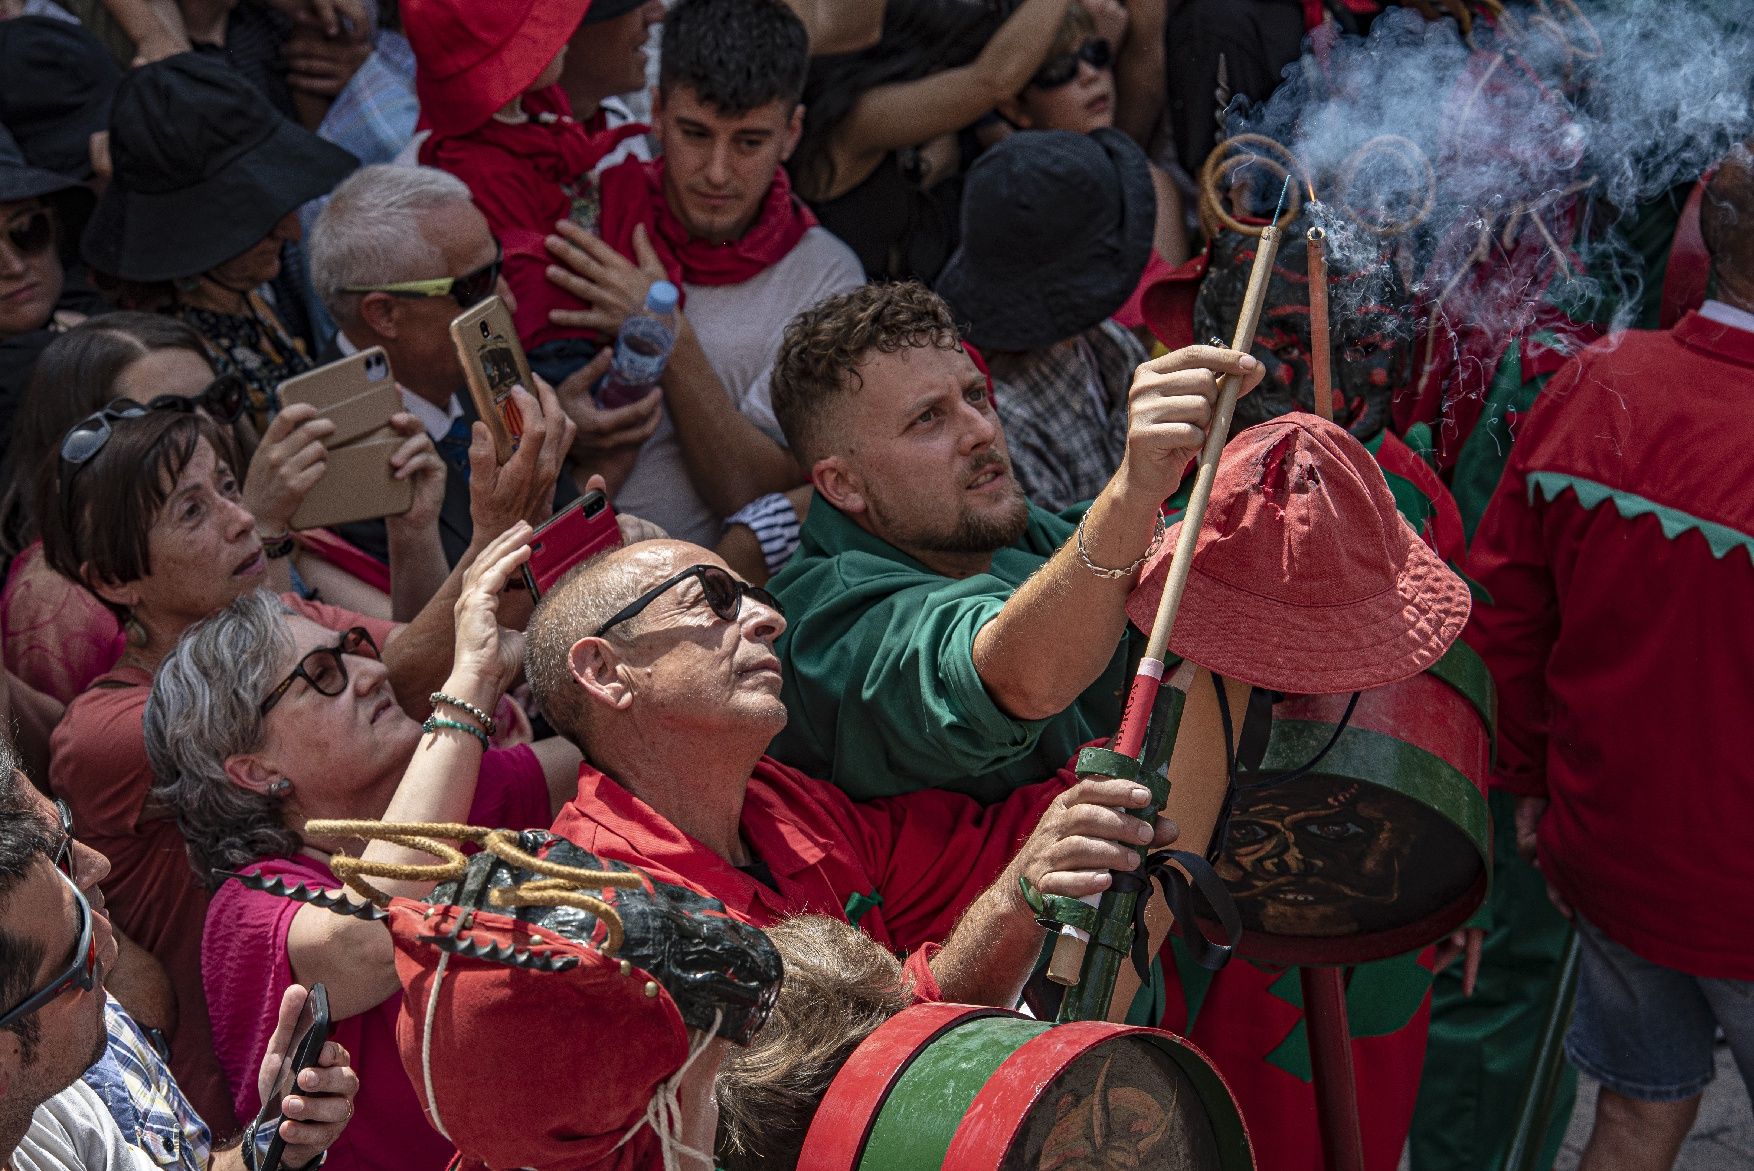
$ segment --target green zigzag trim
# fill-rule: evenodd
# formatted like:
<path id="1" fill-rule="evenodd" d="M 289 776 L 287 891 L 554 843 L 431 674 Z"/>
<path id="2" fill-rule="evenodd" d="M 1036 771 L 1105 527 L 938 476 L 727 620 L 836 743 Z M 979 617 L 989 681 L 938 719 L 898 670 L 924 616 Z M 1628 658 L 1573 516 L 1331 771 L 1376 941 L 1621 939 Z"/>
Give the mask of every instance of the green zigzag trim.
<path id="1" fill-rule="evenodd" d="M 1642 515 L 1652 515 L 1656 517 L 1666 538 L 1672 541 L 1688 530 L 1698 531 L 1703 536 L 1716 559 L 1723 559 L 1732 549 L 1741 548 L 1754 563 L 1754 536 L 1724 525 L 1702 519 L 1631 493 L 1589 480 L 1557 472 L 1535 472 L 1528 475 L 1529 499 L 1532 504 L 1537 490 L 1550 502 L 1567 488 L 1571 488 L 1584 508 L 1593 509 L 1606 500 L 1611 501 L 1622 517 L 1629 520 Z"/>

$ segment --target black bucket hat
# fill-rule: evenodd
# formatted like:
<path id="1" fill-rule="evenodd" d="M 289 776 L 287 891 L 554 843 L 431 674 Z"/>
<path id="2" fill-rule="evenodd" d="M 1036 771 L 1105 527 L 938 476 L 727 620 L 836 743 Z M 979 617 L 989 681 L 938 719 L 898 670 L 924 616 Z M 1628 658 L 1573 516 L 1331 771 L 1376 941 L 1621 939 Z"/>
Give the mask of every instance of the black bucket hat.
<path id="1" fill-rule="evenodd" d="M 647 0 L 593 0 L 581 22 L 583 26 L 599 24 L 623 15 L 628 12 L 644 6 Z"/>
<path id="2" fill-rule="evenodd" d="M 1014 134 L 982 155 L 967 173 L 961 207 L 961 242 L 936 282 L 936 291 L 948 302 L 974 345 L 997 351 L 1027 351 L 1053 345 L 1093 327 L 1122 307 L 1137 286 L 1153 246 L 1156 214 L 1155 192 L 1146 155 L 1122 132 L 1104 128 L 1088 134 L 1069 131 L 1025 131 Z"/>
<path id="3" fill-rule="evenodd" d="M 97 203 L 83 240 L 83 257 L 95 270 L 139 282 L 175 280 L 208 271 L 260 242 L 288 212 L 329 192 L 359 164 L 355 156 L 281 117 L 249 82 L 223 63 L 195 53 L 183 53 L 138 68 L 125 77 L 115 95 L 110 124 L 114 179 Z"/>
<path id="4" fill-rule="evenodd" d="M 83 180 L 93 176 L 89 145 L 92 134 L 108 129 L 111 100 L 123 74 L 102 42 L 81 26 L 49 17 L 27 16 L 0 22 L 0 103 L 0 121 L 11 131 L 28 159 L 35 165 Z"/>
<path id="5" fill-rule="evenodd" d="M 0 125 L 0 204 L 39 198 L 52 205 L 59 220 L 60 251 L 64 260 L 74 259 L 74 251 L 71 244 L 90 212 L 94 197 L 89 189 L 71 177 L 28 164 L 23 153 L 6 127 Z"/>

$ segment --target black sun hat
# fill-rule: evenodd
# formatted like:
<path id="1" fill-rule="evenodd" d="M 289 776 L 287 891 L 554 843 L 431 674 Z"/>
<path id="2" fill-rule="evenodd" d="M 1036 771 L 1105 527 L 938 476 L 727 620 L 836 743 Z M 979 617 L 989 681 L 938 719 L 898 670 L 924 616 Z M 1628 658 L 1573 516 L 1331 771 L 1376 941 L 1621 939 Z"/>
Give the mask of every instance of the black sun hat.
<path id="1" fill-rule="evenodd" d="M 33 164 L 83 180 L 93 176 L 89 142 L 92 135 L 108 128 L 111 99 L 123 75 L 103 43 L 81 26 L 50 17 L 26 16 L 0 22 L 0 99 L 0 118 Z"/>
<path id="2" fill-rule="evenodd" d="M 20 148 L 5 126 L 0 125 L 0 204 L 40 198 L 53 206 L 60 221 L 58 236 L 63 261 L 74 259 L 71 243 L 92 207 L 93 194 L 86 186 L 71 177 L 29 164 Z"/>
<path id="3" fill-rule="evenodd" d="M 1088 134 L 1062 130 L 1017 132 L 979 157 L 966 175 L 961 208 L 961 241 L 936 282 L 936 291 L 948 302 L 972 343 L 990 351 L 1027 351 L 1053 345 L 1095 326 L 1123 306 L 1139 282 L 1153 246 L 1156 211 L 1155 190 L 1145 154 L 1123 133 L 1106 127 Z"/>
<path id="4" fill-rule="evenodd" d="M 224 63 L 193 53 L 183 53 L 138 68 L 123 79 L 112 104 L 110 148 L 115 176 L 95 208 L 83 240 L 83 256 L 95 270 L 138 282 L 174 280 L 208 271 L 260 242 L 288 212 L 328 192 L 359 164 L 355 156 L 281 117 L 247 81 Z"/>

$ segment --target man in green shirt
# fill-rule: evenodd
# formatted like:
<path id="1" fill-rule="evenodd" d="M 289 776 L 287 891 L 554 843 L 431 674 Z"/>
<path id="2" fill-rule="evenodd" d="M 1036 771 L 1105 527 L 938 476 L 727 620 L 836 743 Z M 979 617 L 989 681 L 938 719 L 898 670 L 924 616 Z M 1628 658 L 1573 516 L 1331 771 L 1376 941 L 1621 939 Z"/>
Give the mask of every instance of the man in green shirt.
<path id="1" fill-rule="evenodd" d="M 1057 516 L 1029 505 L 1016 484 L 985 376 L 962 345 L 947 305 L 921 285 L 870 285 L 824 302 L 796 318 L 787 332 L 771 379 L 775 415 L 816 489 L 793 561 L 769 584 L 786 608 L 789 628 L 778 643 L 790 720 L 770 753 L 863 799 L 928 787 L 950 788 L 989 802 L 1055 771 L 1086 741 L 1113 734 L 1120 720 L 1128 646 L 1125 602 L 1139 566 L 1161 538 L 1160 504 L 1175 491 L 1204 438 L 1220 374 L 1237 373 L 1251 389 L 1263 368 L 1249 355 L 1206 346 L 1190 346 L 1140 366 L 1129 391 L 1127 450 L 1119 469 L 1090 504 Z M 1043 312 L 1052 289 L 1016 289 L 1020 312 Z"/>

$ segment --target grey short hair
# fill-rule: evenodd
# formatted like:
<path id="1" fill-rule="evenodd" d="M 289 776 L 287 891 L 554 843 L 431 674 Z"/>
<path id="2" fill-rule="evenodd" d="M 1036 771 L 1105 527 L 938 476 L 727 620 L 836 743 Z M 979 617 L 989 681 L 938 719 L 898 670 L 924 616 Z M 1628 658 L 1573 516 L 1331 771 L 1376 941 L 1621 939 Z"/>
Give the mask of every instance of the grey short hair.
<path id="1" fill-rule="evenodd" d="M 304 844 L 298 834 L 284 824 L 280 802 L 237 786 L 225 771 L 227 758 L 259 749 L 264 735 L 259 701 L 279 680 L 281 665 L 294 647 L 284 619 L 292 611 L 272 592 L 258 588 L 187 631 L 156 672 L 144 715 L 145 744 L 155 778 L 152 799 L 175 811 L 195 869 L 211 887 L 214 869 L 234 869 L 262 858 L 295 854 Z"/>
<path id="2" fill-rule="evenodd" d="M 422 213 L 458 202 L 471 202 L 469 188 L 453 174 L 434 168 L 378 164 L 359 169 L 337 186 L 313 225 L 308 246 L 312 287 L 336 320 L 344 324 L 355 321 L 360 294 L 341 291 L 349 286 L 385 283 L 433 275 L 445 263 L 441 250 L 421 232 Z"/>
<path id="3" fill-rule="evenodd" d="M 550 724 L 589 756 L 582 707 L 570 664 L 570 647 L 593 632 L 641 593 L 642 583 L 639 572 L 622 557 L 624 546 L 598 553 L 576 567 L 542 597 L 526 626 L 525 673 L 538 707 Z"/>

